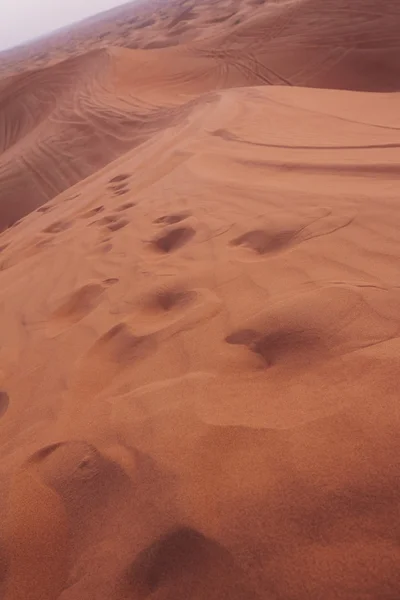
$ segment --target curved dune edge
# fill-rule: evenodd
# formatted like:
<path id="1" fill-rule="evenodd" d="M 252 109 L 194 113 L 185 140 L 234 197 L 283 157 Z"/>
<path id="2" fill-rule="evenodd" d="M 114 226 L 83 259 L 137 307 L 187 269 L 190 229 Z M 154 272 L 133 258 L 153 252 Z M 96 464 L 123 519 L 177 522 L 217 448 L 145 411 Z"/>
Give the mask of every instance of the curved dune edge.
<path id="1" fill-rule="evenodd" d="M 214 29 L 204 38 L 198 39 L 195 45 L 182 44 L 152 50 L 117 48 L 97 48 L 49 66 L 3 80 L 0 90 L 1 113 L 0 118 L 0 230 L 5 229 L 52 198 L 93 173 L 127 151 L 151 138 L 156 131 L 184 122 L 192 104 L 200 95 L 222 89 L 254 85 L 282 85 L 348 89 L 381 92 L 398 91 L 400 50 L 396 42 L 400 17 L 390 4 L 385 7 L 385 14 L 378 19 L 374 11 L 360 3 L 350 6 L 343 0 L 332 0 L 320 10 L 320 0 L 300 0 L 261 7 L 253 16 L 250 9 L 235 27 L 229 20 L 224 30 Z"/>

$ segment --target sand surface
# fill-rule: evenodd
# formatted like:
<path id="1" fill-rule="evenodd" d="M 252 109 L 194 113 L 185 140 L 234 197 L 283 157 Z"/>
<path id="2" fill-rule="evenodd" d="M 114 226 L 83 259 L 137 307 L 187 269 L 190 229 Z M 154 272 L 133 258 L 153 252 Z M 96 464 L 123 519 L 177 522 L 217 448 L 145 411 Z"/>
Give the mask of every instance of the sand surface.
<path id="1" fill-rule="evenodd" d="M 400 599 L 400 43 L 400 11 L 395 2 L 327 0 L 235 2 L 144 3 L 126 6 L 27 47 L 0 55 L 0 570 L 0 598 L 11 600 L 396 600 Z"/>

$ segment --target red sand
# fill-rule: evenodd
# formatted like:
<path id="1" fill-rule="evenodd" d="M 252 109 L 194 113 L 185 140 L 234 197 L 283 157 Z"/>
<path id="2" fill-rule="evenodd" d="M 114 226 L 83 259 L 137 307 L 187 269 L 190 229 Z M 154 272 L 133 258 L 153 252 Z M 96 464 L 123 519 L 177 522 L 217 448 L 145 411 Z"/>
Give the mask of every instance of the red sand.
<path id="1" fill-rule="evenodd" d="M 0 242 L 0 513 L 0 597 L 10 600 L 396 600 L 400 599 L 399 496 L 400 253 L 399 168 L 400 12 L 395 2 L 324 0 L 297 0 L 288 2 L 157 3 L 123 7 L 32 46 L 0 55 Z"/>

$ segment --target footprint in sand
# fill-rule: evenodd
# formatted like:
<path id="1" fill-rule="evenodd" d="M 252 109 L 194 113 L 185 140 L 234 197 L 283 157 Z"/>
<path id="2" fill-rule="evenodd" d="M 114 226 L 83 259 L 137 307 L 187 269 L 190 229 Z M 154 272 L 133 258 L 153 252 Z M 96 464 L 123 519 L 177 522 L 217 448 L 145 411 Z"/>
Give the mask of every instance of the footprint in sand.
<path id="1" fill-rule="evenodd" d="M 114 222 L 110 223 L 106 226 L 109 231 L 114 232 L 119 230 L 123 228 L 127 225 L 129 224 L 129 220 L 124 218 L 120 218 Z"/>
<path id="2" fill-rule="evenodd" d="M 289 248 L 294 245 L 302 243 L 317 237 L 328 235 L 350 224 L 354 218 L 354 214 L 332 212 L 330 208 L 322 210 L 322 215 L 304 220 L 298 220 L 298 222 L 286 227 L 276 225 L 269 229 L 257 229 L 248 231 L 232 240 L 229 245 L 246 247 L 256 254 L 262 256 L 279 252 Z"/>
<path id="3" fill-rule="evenodd" d="M 126 202 L 128 203 L 125 203 L 116 208 L 115 210 L 119 212 L 125 211 L 136 206 L 135 203 L 131 202 Z"/>
<path id="4" fill-rule="evenodd" d="M 110 185 L 109 188 L 114 191 L 117 192 L 125 190 L 128 191 L 127 183 L 120 183 L 122 184 L 118 184 Z"/>
<path id="5" fill-rule="evenodd" d="M 217 295 L 207 288 L 189 289 L 180 283 L 176 282 L 169 285 L 156 288 L 145 293 L 136 303 L 136 307 L 129 317 L 142 334 L 154 333 L 159 341 L 167 339 L 174 335 L 179 331 L 188 330 L 211 318 L 221 310 L 221 302 Z"/>
<path id="6" fill-rule="evenodd" d="M 108 278 L 104 280 L 103 279 L 103 284 L 109 286 L 117 284 L 119 281 L 119 279 L 114 277 L 110 277 L 112 278 Z"/>
<path id="7" fill-rule="evenodd" d="M 80 193 L 76 193 L 74 194 L 73 194 L 64 198 L 62 201 L 63 202 L 70 201 L 75 199 L 79 197 L 80 197 L 81 194 Z"/>
<path id="8" fill-rule="evenodd" d="M 42 448 L 31 457 L 13 478 L 11 485 L 7 527 L 8 535 L 7 546 L 9 561 L 7 588 L 5 600 L 56 600 L 66 586 L 73 557 L 70 553 L 77 542 L 92 537 L 98 529 L 98 519 L 105 522 L 112 517 L 111 500 L 130 491 L 130 480 L 124 468 L 135 473 L 135 454 L 122 447 L 115 448 L 110 458 L 102 453 L 93 445 L 85 441 L 65 441 Z M 114 460 L 114 455 L 123 459 L 123 466 Z"/>
<path id="9" fill-rule="evenodd" d="M 73 385 L 77 390 L 84 389 L 96 393 L 102 392 L 116 377 L 127 369 L 132 370 L 138 362 L 140 362 L 156 350 L 157 346 L 157 339 L 155 334 L 138 335 L 125 323 L 119 323 L 110 329 L 97 340 L 80 362 Z"/>
<path id="10" fill-rule="evenodd" d="M 106 254 L 108 253 L 112 250 L 113 246 L 111 242 L 107 239 L 108 240 L 102 240 L 97 247 L 95 251 L 95 254 L 99 253 L 102 254 Z"/>
<path id="11" fill-rule="evenodd" d="M 190 213 L 184 213 L 180 213 L 161 216 L 154 220 L 155 225 L 156 224 L 169 225 L 173 225 L 178 223 L 186 219 L 190 216 Z"/>
<path id="12" fill-rule="evenodd" d="M 130 175 L 128 174 L 119 174 L 110 179 L 109 182 L 110 184 L 119 183 L 120 183 L 129 179 Z"/>
<path id="13" fill-rule="evenodd" d="M 107 226 L 108 224 L 116 222 L 120 217 L 117 215 L 106 215 L 97 220 L 92 222 L 91 225 L 97 224 L 100 225 Z"/>
<path id="14" fill-rule="evenodd" d="M 63 221 L 59 220 L 61 221 L 56 221 L 44 229 L 43 228 L 43 232 L 47 233 L 54 234 L 60 233 L 66 230 L 72 226 L 72 222 L 68 221 Z"/>
<path id="15" fill-rule="evenodd" d="M 149 312 L 160 313 L 166 313 L 172 311 L 173 309 L 186 307 L 188 305 L 197 297 L 197 292 L 178 287 L 172 287 L 168 288 L 159 289 L 147 295 L 143 303 L 143 308 Z"/>
<path id="16" fill-rule="evenodd" d="M 90 225 L 98 225 L 102 226 L 111 232 L 115 232 L 129 224 L 129 220 L 118 215 L 105 215 L 105 216 L 97 220 L 90 223 Z"/>
<path id="17" fill-rule="evenodd" d="M 319 361 L 371 346 L 397 335 L 398 327 L 398 318 L 394 302 L 397 296 L 385 290 L 370 288 L 361 289 L 347 285 L 342 284 L 328 286 L 312 291 L 295 294 L 291 297 L 270 307 L 248 320 L 245 326 L 233 332 L 224 339 L 229 344 L 243 345 L 262 359 L 265 365 L 270 366 L 289 362 L 308 367 L 315 361 Z"/>
<path id="18" fill-rule="evenodd" d="M 7 392 L 3 390 L 0 390 L 0 418 L 4 416 L 8 409 L 9 405 L 9 396 Z"/>
<path id="19" fill-rule="evenodd" d="M 66 321 L 72 324 L 79 322 L 91 312 L 99 305 L 102 296 L 104 292 L 104 288 L 99 284 L 91 283 L 83 286 L 72 293 L 65 298 L 57 309 L 53 313 L 53 317 L 58 320 Z"/>
<path id="20" fill-rule="evenodd" d="M 287 327 L 266 333 L 248 329 L 239 330 L 226 337 L 225 341 L 230 344 L 244 345 L 261 358 L 266 366 L 272 366 L 290 357 L 302 356 L 303 357 L 313 355 L 316 357 L 323 355 L 324 345 L 320 337 L 316 332 Z"/>
<path id="21" fill-rule="evenodd" d="M 52 211 L 54 207 L 46 205 L 42 206 L 37 209 L 37 212 L 42 213 L 46 213 Z"/>
<path id="22" fill-rule="evenodd" d="M 98 205 L 100 206 L 94 207 L 95 208 L 89 210 L 81 215 L 81 218 L 90 218 L 95 216 L 100 213 L 104 211 L 104 206 L 102 205 Z"/>
<path id="23" fill-rule="evenodd" d="M 294 231 L 287 231 L 269 232 L 265 230 L 252 230 L 234 239 L 229 243 L 233 246 L 243 246 L 248 248 L 259 255 L 263 255 L 280 251 L 289 246 L 294 239 L 296 232 Z"/>
<path id="24" fill-rule="evenodd" d="M 85 441 L 65 441 L 47 446 L 36 452 L 31 459 L 31 463 L 36 465 L 42 481 L 56 492 L 62 500 L 71 524 L 86 526 L 92 517 L 93 509 L 106 502 L 108 498 L 122 489 L 126 482 L 126 476 L 123 470 L 118 464 L 101 453 L 96 446 Z"/>
<path id="25" fill-rule="evenodd" d="M 181 227 L 179 228 L 171 229 L 151 241 L 151 245 L 156 251 L 164 253 L 169 253 L 173 251 L 178 249 L 184 245 L 194 237 L 196 232 L 193 228 L 189 227 Z"/>
<path id="26" fill-rule="evenodd" d="M 112 190 L 115 196 L 121 196 L 126 194 L 130 191 L 127 180 L 128 180 L 130 176 L 126 174 L 121 174 L 116 176 L 109 180 L 108 188 Z"/>
<path id="27" fill-rule="evenodd" d="M 182 525 L 180 525 L 160 537 L 138 554 L 135 560 L 125 571 L 122 582 L 128 596 L 134 598 L 160 597 L 181 600 L 189 598 L 206 598 L 213 600 L 228 598 L 235 600 L 256 600 L 257 596 L 246 576 L 229 551 L 216 541 L 204 535 L 198 530 Z"/>
<path id="28" fill-rule="evenodd" d="M 113 192 L 115 196 L 119 196 L 127 194 L 130 190 L 126 182 L 121 184 L 116 184 L 108 186 L 109 189 Z"/>
<path id="29" fill-rule="evenodd" d="M 97 340 L 92 349 L 91 353 L 96 356 L 103 357 L 121 364 L 128 363 L 145 357 L 155 346 L 155 340 L 150 336 L 141 336 L 135 335 L 128 325 L 124 323 L 119 323 L 113 327 Z"/>

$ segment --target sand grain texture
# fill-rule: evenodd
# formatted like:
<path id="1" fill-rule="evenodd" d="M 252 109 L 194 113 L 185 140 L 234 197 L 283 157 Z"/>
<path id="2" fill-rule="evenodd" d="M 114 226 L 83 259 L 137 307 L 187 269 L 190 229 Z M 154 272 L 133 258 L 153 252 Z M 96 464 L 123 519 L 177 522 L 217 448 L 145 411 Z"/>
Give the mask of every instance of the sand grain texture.
<path id="1" fill-rule="evenodd" d="M 400 365 L 400 130 L 399 9 L 395 2 L 323 0 L 131 3 L 0 57 L 0 513 L 0 597 L 12 600 L 396 600 L 400 597 L 400 411 L 398 397 Z"/>

